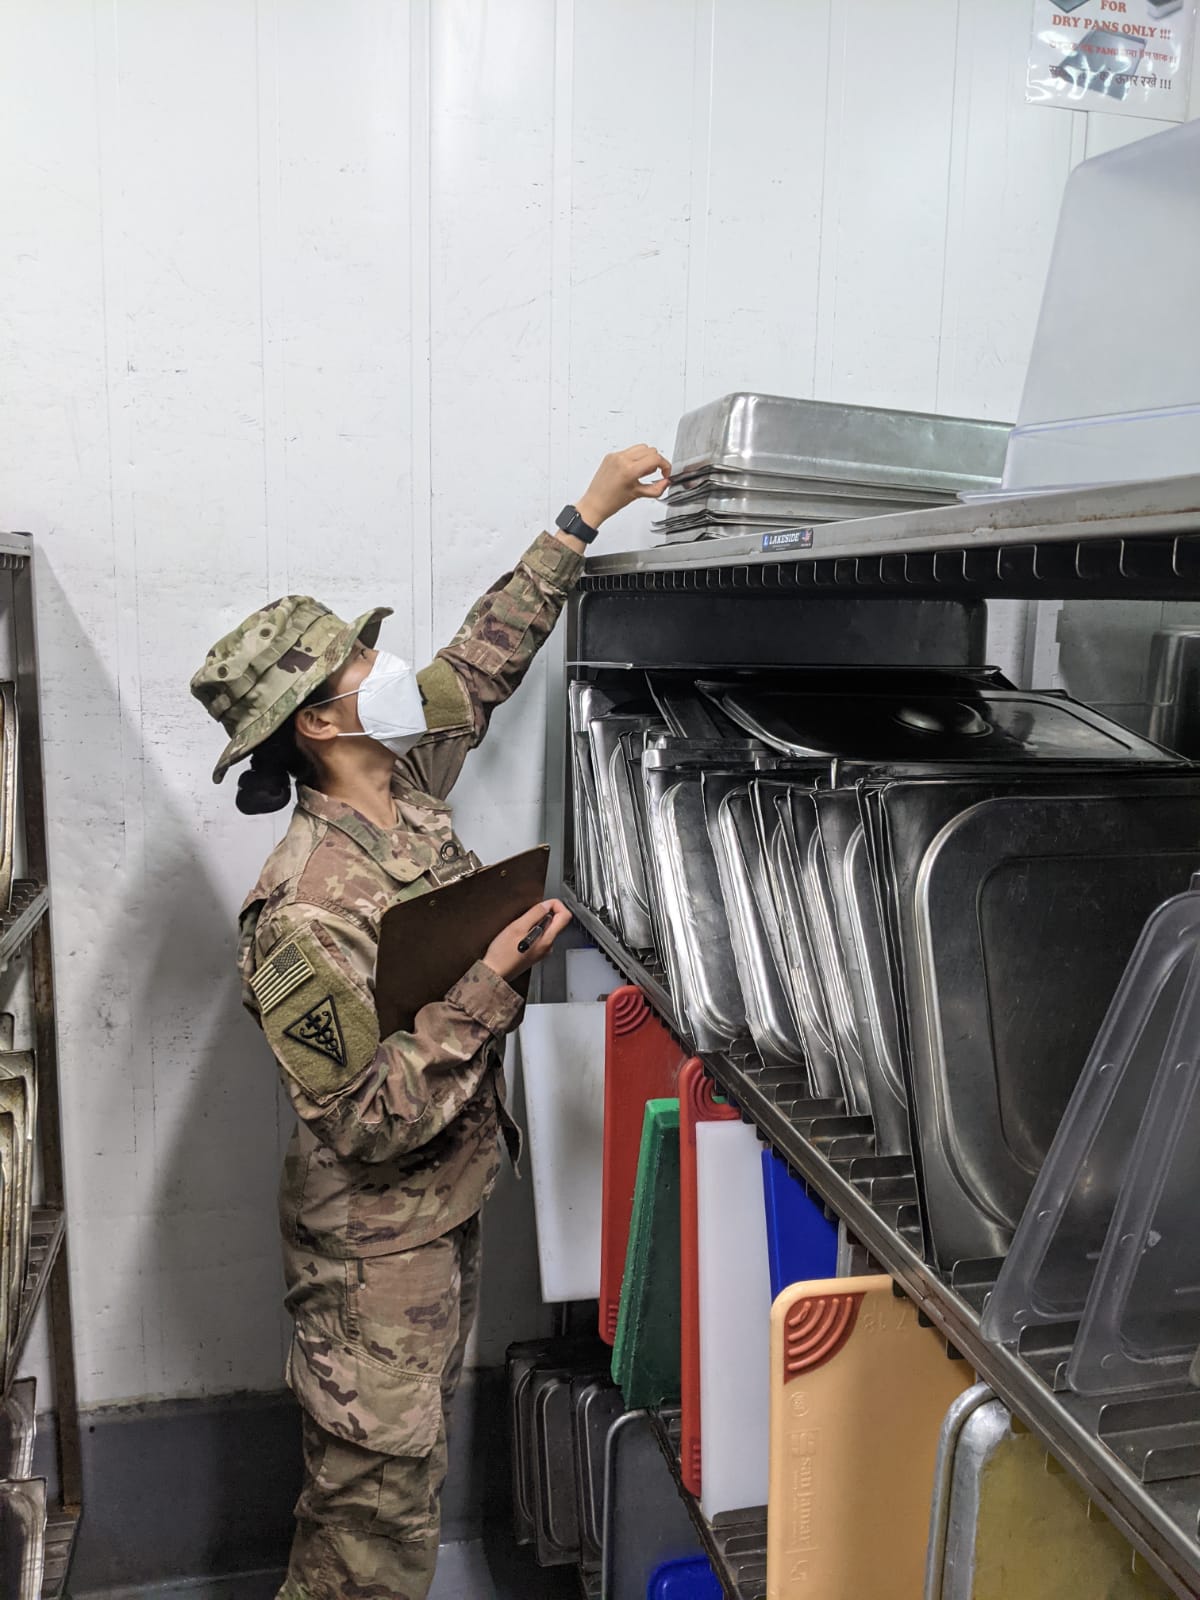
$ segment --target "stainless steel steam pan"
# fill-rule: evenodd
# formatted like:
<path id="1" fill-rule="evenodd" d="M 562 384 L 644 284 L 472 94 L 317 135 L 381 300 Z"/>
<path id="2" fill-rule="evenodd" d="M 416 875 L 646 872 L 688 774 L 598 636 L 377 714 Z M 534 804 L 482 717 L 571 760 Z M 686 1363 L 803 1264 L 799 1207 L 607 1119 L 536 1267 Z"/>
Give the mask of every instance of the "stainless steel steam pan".
<path id="1" fill-rule="evenodd" d="M 1009 425 L 992 422 L 743 392 L 728 395 L 683 416 L 677 431 L 673 460 L 674 471 L 685 473 L 704 464 L 741 469 L 767 470 L 824 478 L 848 478 L 861 483 L 883 482 L 942 489 L 952 493 L 991 486 L 1002 476 Z"/>
<path id="2" fill-rule="evenodd" d="M 1129 775 L 1087 788 L 1062 779 L 1057 793 L 1013 783 L 893 783 L 878 793 L 903 987 L 910 1075 L 929 1230 L 938 1265 L 1004 1254 L 1120 974 L 1150 910 L 1187 883 L 1200 858 L 1200 777 L 1163 776 L 1151 787 Z"/>
<path id="3" fill-rule="evenodd" d="M 804 1049 L 786 975 L 786 959 L 758 839 L 747 774 L 706 772 L 702 784 L 707 822 L 727 911 L 733 951 L 750 1031 L 765 1065 L 793 1066 L 804 1061 Z"/>

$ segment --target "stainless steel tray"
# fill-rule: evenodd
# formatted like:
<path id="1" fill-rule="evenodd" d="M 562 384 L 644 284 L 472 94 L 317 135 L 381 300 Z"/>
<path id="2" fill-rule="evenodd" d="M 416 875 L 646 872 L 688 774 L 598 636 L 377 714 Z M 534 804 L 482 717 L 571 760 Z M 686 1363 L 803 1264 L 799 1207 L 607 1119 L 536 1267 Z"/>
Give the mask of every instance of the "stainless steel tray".
<path id="1" fill-rule="evenodd" d="M 46 1520 L 46 1485 L 42 1479 L 0 1483 L 0 1593 L 8 1600 L 40 1600 L 44 1571 Z"/>
<path id="2" fill-rule="evenodd" d="M 786 975 L 786 959 L 760 850 L 747 775 L 707 773 L 702 784 L 706 817 L 727 912 L 732 946 L 750 1031 L 765 1065 L 792 1066 L 804 1060 L 804 1049 Z"/>
<path id="3" fill-rule="evenodd" d="M 605 1452 L 609 1430 L 625 1409 L 619 1390 L 610 1381 L 575 1379 L 572 1384 L 572 1402 L 574 1417 L 575 1477 L 578 1494 L 578 1514 L 581 1551 L 585 1561 L 600 1561 L 603 1545 L 604 1481 Z"/>
<path id="4" fill-rule="evenodd" d="M 650 691 L 660 715 L 674 736 L 705 741 L 734 739 L 743 740 L 745 735 L 721 711 L 695 689 L 694 682 L 682 681 L 675 675 L 649 673 L 647 679 Z"/>
<path id="5" fill-rule="evenodd" d="M 979 1409 L 996 1398 L 988 1384 L 980 1383 L 967 1390 L 952 1403 L 942 1424 L 936 1457 L 924 1595 L 924 1600 L 949 1600 L 945 1585 L 956 1452 L 965 1426 Z M 959 1537 L 956 1523 L 955 1540 Z"/>
<path id="6" fill-rule="evenodd" d="M 591 909 L 609 914 L 611 902 L 611 889 L 606 878 L 599 838 L 599 808 L 588 728 L 591 718 L 612 711 L 614 704 L 612 698 L 584 679 L 576 679 L 568 683 L 568 706 L 571 735 L 571 767 L 575 862 L 581 891 Z"/>
<path id="7" fill-rule="evenodd" d="M 601 844 L 599 814 L 600 806 L 592 760 L 590 736 L 586 733 L 572 734 L 573 761 L 573 787 L 576 829 L 576 868 L 582 867 L 587 891 L 585 898 L 593 910 L 609 913 L 613 898 L 605 857 Z"/>
<path id="8" fill-rule="evenodd" d="M 951 503 L 954 497 L 940 490 L 855 482 L 851 479 L 826 479 L 747 472 L 723 472 L 718 468 L 683 477 L 676 475 L 662 503 L 671 508 L 693 502 L 705 503 L 714 498 L 742 498 L 769 503 L 782 510 L 787 501 L 812 495 L 849 502 L 884 500 L 903 509 L 929 508 Z M 847 516 L 854 514 L 852 504 L 847 507 Z"/>
<path id="9" fill-rule="evenodd" d="M 37 1107 L 37 1078 L 32 1054 L 0 1052 L 0 1173 L 4 1185 L 0 1199 L 0 1247 L 3 1253 L 0 1268 L 0 1379 L 8 1376 L 8 1358 L 16 1331 L 29 1248 Z M 11 1039 L 11 1017 L 4 1015 L 4 1036 Z"/>
<path id="10" fill-rule="evenodd" d="M 759 538 L 770 532 L 791 532 L 800 527 L 841 520 L 841 516 L 827 515 L 810 515 L 802 524 L 782 520 L 756 523 L 717 523 L 707 518 L 689 519 L 667 526 L 661 523 L 652 524 L 652 531 L 662 534 L 664 544 L 680 544 L 712 539 L 724 539 L 744 537 Z"/>
<path id="11" fill-rule="evenodd" d="M 703 464 L 797 473 L 824 478 L 850 477 L 859 482 L 881 482 L 944 488 L 954 493 L 991 486 L 1002 476 L 1009 424 L 742 392 L 728 395 L 683 416 L 677 431 L 672 467 L 685 473 Z"/>
<path id="12" fill-rule="evenodd" d="M 651 948 L 661 956 L 667 940 L 666 922 L 661 893 L 655 874 L 647 795 L 642 769 L 646 735 L 624 734 L 620 741 L 625 767 L 625 779 L 632 801 L 638 851 L 642 866 L 652 939 Z"/>
<path id="13" fill-rule="evenodd" d="M 0 911 L 7 913 L 10 908 L 14 873 L 14 851 L 17 821 L 17 774 L 19 751 L 19 724 L 15 685 L 3 682 L 0 686 Z"/>
<path id="14" fill-rule="evenodd" d="M 848 983 L 838 941 L 813 796 L 794 787 L 786 802 L 779 805 L 786 839 L 794 859 L 801 898 L 801 908 L 831 1026 L 847 1110 L 852 1114 L 868 1114 L 871 1109 L 867 1076 L 852 1009 Z"/>
<path id="15" fill-rule="evenodd" d="M 646 1411 L 632 1411 L 619 1418 L 609 1431 L 605 1467 L 604 1529 L 601 1590 L 605 1600 L 646 1600 L 651 1575 L 662 1563 L 694 1554 L 699 1540 L 654 1433 L 653 1425 Z"/>
<path id="16" fill-rule="evenodd" d="M 813 797 L 828 867 L 839 940 L 866 1073 L 877 1148 L 879 1154 L 910 1154 L 911 1144 L 907 1096 L 903 1076 L 894 995 L 881 926 L 879 906 L 856 795 L 851 789 L 816 790 Z"/>
<path id="17" fill-rule="evenodd" d="M 801 695 L 789 690 L 747 688 L 722 681 L 700 680 L 697 685 L 744 731 L 779 752 L 804 757 L 823 754 L 884 761 L 990 764 L 1045 762 L 1115 762 L 1184 767 L 1187 762 L 1081 703 L 1055 694 L 987 689 L 972 695 Z"/>
<path id="18" fill-rule="evenodd" d="M 669 933 L 666 943 L 672 986 L 680 997 L 697 1049 L 718 1051 L 747 1036 L 747 1027 L 716 865 L 705 820 L 700 769 L 652 765 L 662 752 L 648 748 L 643 757 L 656 876 Z"/>
<path id="19" fill-rule="evenodd" d="M 0 1406 L 0 1480 L 28 1478 L 33 1469 L 33 1456 L 36 1428 L 36 1382 L 34 1378 L 25 1378 L 14 1383 Z"/>
<path id="20" fill-rule="evenodd" d="M 1134 778 L 1114 779 L 1109 792 L 1061 783 L 1057 794 L 976 783 L 891 784 L 879 795 L 894 883 L 897 943 L 901 952 L 913 1098 L 929 1229 L 937 1263 L 947 1269 L 959 1260 L 1003 1256 L 1112 993 L 1148 913 L 1200 867 L 1200 778 L 1161 777 L 1151 790 Z"/>
<path id="21" fill-rule="evenodd" d="M 637 827 L 634 797 L 620 740 L 624 734 L 643 735 L 660 727 L 657 717 L 614 714 L 589 722 L 593 769 L 597 786 L 599 833 L 611 891 L 613 915 L 624 942 L 634 952 L 652 948 L 654 940 L 650 917 L 649 896 Z"/>
<path id="22" fill-rule="evenodd" d="M 712 494 L 671 498 L 664 501 L 665 515 L 652 523 L 652 529 L 669 531 L 688 523 L 697 523 L 776 526 L 792 524 L 802 526 L 811 521 L 831 521 L 891 514 L 913 510 L 913 503 L 892 498 L 882 492 L 871 495 L 850 496 L 799 488 L 793 496 L 766 496 L 750 492 L 732 495 Z"/>
<path id="23" fill-rule="evenodd" d="M 947 1415 L 939 1445 L 924 1600 L 983 1600 L 999 1594 L 1019 1596 L 1024 1600 L 1061 1600 L 1064 1595 L 1102 1597 L 1106 1600 L 1168 1600 L 1171 1592 L 1157 1577 L 1143 1569 L 1118 1529 L 1090 1506 L 1085 1492 L 1050 1458 L 1038 1437 L 1017 1425 L 1009 1409 L 981 1384 L 968 1391 Z"/>
<path id="24" fill-rule="evenodd" d="M 843 1084 L 833 1031 L 801 907 L 801 893 L 794 856 L 787 834 L 784 816 L 790 800 L 791 784 L 759 778 L 753 788 L 757 825 L 767 867 L 769 883 L 783 946 L 793 1002 L 803 1042 L 811 1093 L 821 1099 L 842 1099 Z"/>
<path id="25" fill-rule="evenodd" d="M 537 1557 L 540 1566 L 553 1566 L 577 1562 L 580 1557 L 580 1533 L 574 1475 L 574 1437 L 570 1372 L 536 1373 L 532 1381 L 534 1444 L 534 1516 Z"/>

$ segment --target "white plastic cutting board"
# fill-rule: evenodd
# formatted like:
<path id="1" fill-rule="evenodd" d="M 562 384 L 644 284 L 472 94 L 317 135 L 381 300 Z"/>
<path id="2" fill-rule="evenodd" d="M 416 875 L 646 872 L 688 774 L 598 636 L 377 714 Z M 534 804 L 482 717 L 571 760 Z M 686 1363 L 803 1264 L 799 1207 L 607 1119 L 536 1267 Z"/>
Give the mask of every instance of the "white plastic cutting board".
<path id="1" fill-rule="evenodd" d="M 597 948 L 583 947 L 565 951 L 567 996 L 568 1001 L 595 1001 L 605 997 L 625 982 Z"/>
<path id="2" fill-rule="evenodd" d="M 702 1483 L 701 1507 L 710 1520 L 720 1512 L 766 1505 L 769 1473 L 769 1368 L 771 1300 L 760 1146 L 754 1128 L 736 1121 L 701 1122 L 697 1128 L 697 1167 Z"/>
<path id="3" fill-rule="evenodd" d="M 599 1296 L 601 1239 L 605 1004 L 590 1001 L 528 1006 L 520 1031 L 542 1294 L 547 1302 L 594 1299 Z"/>

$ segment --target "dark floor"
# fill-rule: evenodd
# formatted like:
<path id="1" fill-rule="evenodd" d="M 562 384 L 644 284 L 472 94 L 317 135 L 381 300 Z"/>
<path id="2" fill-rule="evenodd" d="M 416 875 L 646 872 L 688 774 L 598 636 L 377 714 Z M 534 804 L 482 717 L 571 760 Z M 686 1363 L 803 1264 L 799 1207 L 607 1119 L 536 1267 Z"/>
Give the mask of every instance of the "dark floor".
<path id="1" fill-rule="evenodd" d="M 530 1551 L 514 1547 L 506 1530 L 498 1530 L 494 1538 L 444 1546 L 430 1600 L 578 1600 L 580 1589 L 574 1568 L 539 1570 Z M 144 1588 L 91 1591 L 86 1595 L 72 1591 L 72 1600 L 273 1600 L 283 1574 L 266 1572 L 212 1580 L 196 1579 Z"/>

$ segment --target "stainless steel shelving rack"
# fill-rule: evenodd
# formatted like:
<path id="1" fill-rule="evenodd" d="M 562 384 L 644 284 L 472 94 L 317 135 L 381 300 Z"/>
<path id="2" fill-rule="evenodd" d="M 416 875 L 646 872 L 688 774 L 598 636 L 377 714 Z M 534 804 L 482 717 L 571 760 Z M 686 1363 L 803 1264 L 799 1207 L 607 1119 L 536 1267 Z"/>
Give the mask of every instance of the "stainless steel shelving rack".
<path id="1" fill-rule="evenodd" d="M 0 533 L 0 615 L 7 620 L 20 723 L 19 754 L 20 801 L 23 820 L 23 877 L 15 883 L 10 912 L 0 920 L 0 972 L 21 960 L 29 961 L 32 1002 L 33 1043 L 38 1077 L 38 1132 L 43 1199 L 33 1212 L 31 1244 L 9 1377 L 16 1370 L 40 1305 L 47 1302 L 57 1425 L 59 1503 L 49 1510 L 43 1600 L 58 1600 L 64 1593 L 82 1505 L 80 1438 L 68 1268 L 54 972 L 53 967 L 32 543 L 24 533 Z"/>
<path id="2" fill-rule="evenodd" d="M 626 666 L 706 665 L 715 645 L 723 663 L 779 661 L 781 626 L 791 614 L 794 637 L 826 599 L 953 599 L 968 607 L 993 598 L 1200 599 L 1200 474 L 1176 479 L 962 506 L 815 527 L 803 542 L 782 550 L 753 539 L 708 542 L 591 558 L 571 607 L 566 641 L 568 674 Z M 768 1071 L 748 1052 L 704 1057 L 707 1071 L 791 1168 L 864 1245 L 929 1321 L 1029 1427 L 1181 1597 L 1200 1595 L 1200 1452 L 1184 1463 L 1193 1476 L 1155 1476 L 1154 1449 L 1170 1442 L 1172 1428 L 1200 1417 L 1200 1396 L 1180 1394 L 1176 1417 L 1166 1404 L 1151 1429 L 1124 1407 L 1075 1397 L 1061 1382 L 1062 1334 L 1050 1328 L 1021 1350 L 990 1345 L 980 1335 L 979 1313 L 999 1263 L 964 1263 L 946 1280 L 923 1257 L 913 1170 L 902 1158 L 875 1156 L 870 1118 L 844 1116 L 839 1105 L 807 1100 L 802 1072 Z M 561 814 L 564 898 L 605 955 L 647 998 L 685 1046 L 691 1046 L 660 966 L 626 951 L 611 927 L 571 893 L 569 786 L 566 782 L 565 705 L 553 707 L 548 738 L 550 810 Z M 692 1511 L 729 1596 L 746 1600 L 759 1591 L 757 1567 L 748 1588 L 723 1530 L 708 1528 L 695 1505 Z M 661 1443 L 671 1452 L 670 1417 L 660 1418 Z"/>

